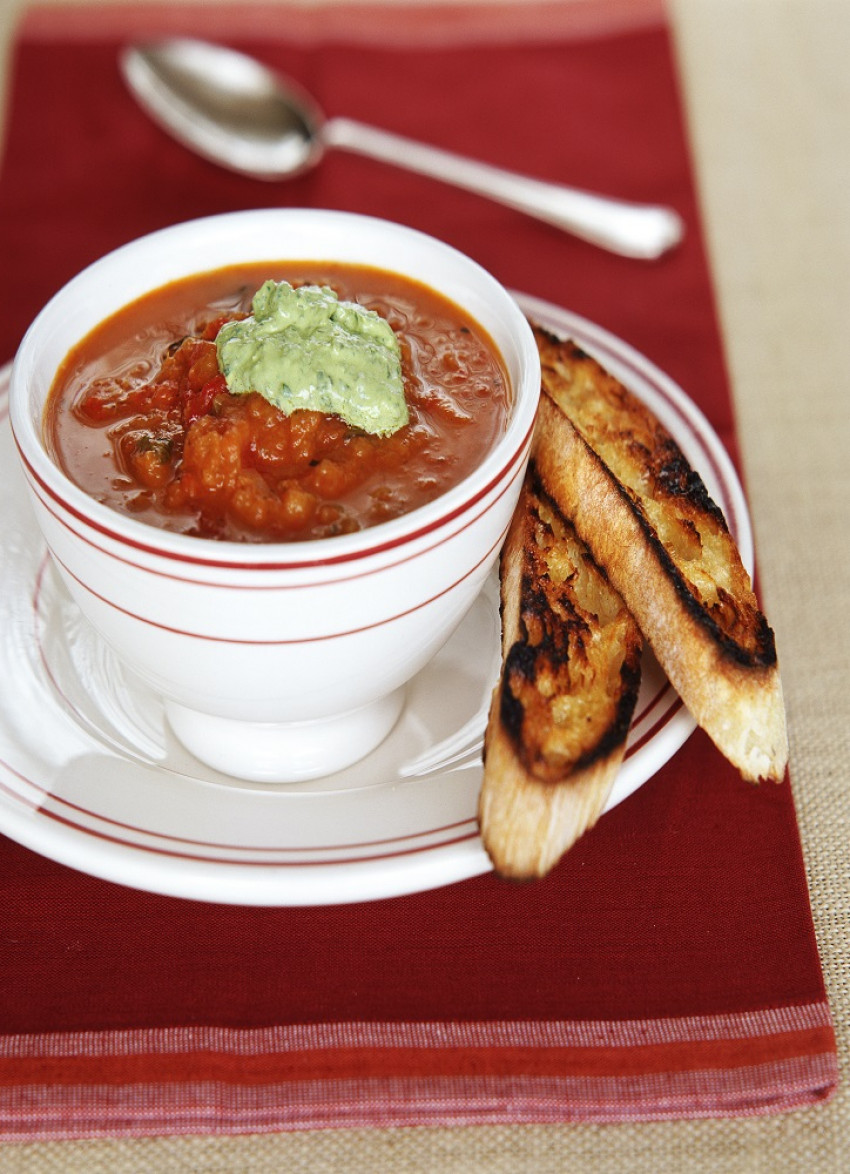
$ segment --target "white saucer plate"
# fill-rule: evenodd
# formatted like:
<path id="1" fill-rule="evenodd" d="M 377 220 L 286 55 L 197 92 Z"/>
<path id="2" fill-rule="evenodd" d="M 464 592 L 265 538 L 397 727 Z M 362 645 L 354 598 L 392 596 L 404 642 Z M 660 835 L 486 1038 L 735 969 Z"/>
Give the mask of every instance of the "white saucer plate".
<path id="1" fill-rule="evenodd" d="M 44 856 L 100 878 L 157 893 L 219 903 L 264 906 L 308 906 L 366 901 L 428 890 L 485 873 L 491 869 L 477 833 L 475 813 L 481 778 L 481 750 L 486 711 L 499 666 L 498 583 L 494 575 L 464 621 L 434 660 L 410 685 L 402 718 L 386 741 L 366 759 L 335 776 L 295 785 L 248 784 L 217 774 L 191 757 L 169 732 L 160 701 L 119 662 L 80 616 L 54 571 L 30 512 L 8 422 L 8 367 L 0 375 L 0 586 L 0 832 Z M 662 419 L 723 510 L 750 572 L 753 560 L 752 533 L 743 493 L 728 456 L 707 421 L 679 387 L 639 353 L 601 328 L 546 302 L 519 296 L 523 309 L 542 326 L 572 338 L 638 394 Z M 625 760 L 608 805 L 613 808 L 653 776 L 691 734 L 695 724 L 649 653 L 644 655 L 642 684 Z"/>

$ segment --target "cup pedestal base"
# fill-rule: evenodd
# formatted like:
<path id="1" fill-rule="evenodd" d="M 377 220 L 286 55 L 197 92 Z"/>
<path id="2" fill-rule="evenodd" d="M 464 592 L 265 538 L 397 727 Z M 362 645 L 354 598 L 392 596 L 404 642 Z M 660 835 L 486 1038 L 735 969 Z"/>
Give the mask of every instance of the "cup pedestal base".
<path id="1" fill-rule="evenodd" d="M 381 743 L 396 723 L 403 707 L 404 688 L 374 702 L 343 714 L 291 723 L 274 723 L 242 721 L 202 713 L 173 702 L 164 703 L 168 720 L 177 738 L 199 760 L 219 771 L 244 780 L 263 783 L 293 783 L 318 778 L 346 768 L 365 756 Z"/>

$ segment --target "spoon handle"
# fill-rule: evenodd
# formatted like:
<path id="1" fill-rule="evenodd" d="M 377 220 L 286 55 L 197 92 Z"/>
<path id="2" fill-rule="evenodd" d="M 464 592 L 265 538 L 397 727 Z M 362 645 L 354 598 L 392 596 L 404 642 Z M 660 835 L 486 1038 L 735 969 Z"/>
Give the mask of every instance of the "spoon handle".
<path id="1" fill-rule="evenodd" d="M 328 121 L 323 128 L 323 138 L 326 144 L 394 164 L 486 196 L 616 253 L 638 259 L 656 259 L 679 242 L 683 235 L 683 222 L 675 211 L 663 207 L 630 203 L 522 176 L 338 116 Z"/>

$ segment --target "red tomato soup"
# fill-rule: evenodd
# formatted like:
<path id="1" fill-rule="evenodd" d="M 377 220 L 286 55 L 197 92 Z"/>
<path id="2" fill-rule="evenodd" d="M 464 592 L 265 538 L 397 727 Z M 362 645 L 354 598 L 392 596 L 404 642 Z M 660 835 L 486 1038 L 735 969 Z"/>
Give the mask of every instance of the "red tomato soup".
<path id="1" fill-rule="evenodd" d="M 458 483 L 479 464 L 505 430 L 511 392 L 494 342 L 459 307 L 414 281 L 367 267 L 301 263 L 261 264 L 223 269 L 173 283 L 134 302 L 96 328 L 66 358 L 55 379 L 46 408 L 45 431 L 51 454 L 71 479 L 97 500 L 150 524 L 202 537 L 238 541 L 284 541 L 337 535 L 375 525 L 423 505 Z M 254 293 L 266 279 L 331 286 L 343 300 L 354 301 L 385 316 L 399 338 L 409 423 L 387 438 L 354 429 L 336 416 L 300 409 L 288 416 L 257 393 L 230 395 L 218 365 L 214 339 L 223 323 L 249 314 Z"/>

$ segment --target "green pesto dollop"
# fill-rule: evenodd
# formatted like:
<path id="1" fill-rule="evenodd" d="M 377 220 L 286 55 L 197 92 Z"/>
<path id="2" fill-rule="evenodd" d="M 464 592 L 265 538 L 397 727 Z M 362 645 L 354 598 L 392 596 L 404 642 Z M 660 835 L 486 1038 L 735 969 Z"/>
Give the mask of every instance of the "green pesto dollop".
<path id="1" fill-rule="evenodd" d="M 311 285 L 294 288 L 287 282 L 266 281 L 253 297 L 251 317 L 224 325 L 216 337 L 218 362 L 231 394 L 244 394 L 255 390 L 286 414 L 302 408 L 338 415 L 350 425 L 376 435 L 390 435 L 408 422 L 408 411 L 404 396 L 399 342 L 388 322 L 375 312 L 351 302 L 341 301 L 332 289 Z"/>

